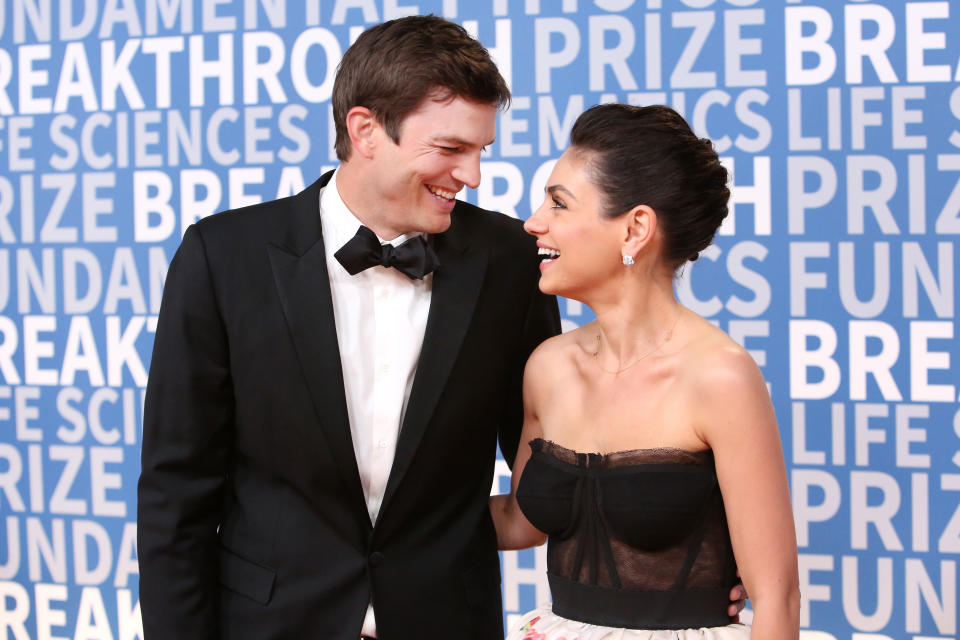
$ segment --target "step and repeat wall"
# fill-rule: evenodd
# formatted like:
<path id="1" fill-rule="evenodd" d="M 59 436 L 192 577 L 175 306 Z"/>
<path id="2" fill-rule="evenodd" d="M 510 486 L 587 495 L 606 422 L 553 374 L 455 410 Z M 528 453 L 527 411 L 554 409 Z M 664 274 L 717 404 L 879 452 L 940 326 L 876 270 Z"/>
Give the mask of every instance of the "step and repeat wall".
<path id="1" fill-rule="evenodd" d="M 713 246 L 680 273 L 676 288 L 681 302 L 719 325 L 750 351 L 766 377 L 779 420 L 794 504 L 803 599 L 802 636 L 808 640 L 942 639 L 957 637 L 960 536 L 960 353 L 956 300 L 960 227 L 960 6 L 952 2 L 846 2 L 832 0 L 108 0 L 4 0 L 0 5 L 0 639 L 130 639 L 142 637 L 138 605 L 135 507 L 144 387 L 165 273 L 186 226 L 216 211 L 293 194 L 335 163 L 330 99 L 334 71 L 344 50 L 368 25 L 404 15 L 431 12 L 461 23 L 490 49 L 514 92 L 512 108 L 499 117 L 497 140 L 484 157 L 482 185 L 461 198 L 524 219 L 542 198 L 544 183 L 578 113 L 597 102 L 666 103 L 682 113 L 700 135 L 711 137 L 732 175 L 733 207 Z M 502 554 L 505 620 L 548 599 L 544 549 Z M 560 300 L 566 328 L 589 322 L 592 312 L 576 302 Z M 509 471 L 500 463 L 493 490 L 507 489 Z"/>

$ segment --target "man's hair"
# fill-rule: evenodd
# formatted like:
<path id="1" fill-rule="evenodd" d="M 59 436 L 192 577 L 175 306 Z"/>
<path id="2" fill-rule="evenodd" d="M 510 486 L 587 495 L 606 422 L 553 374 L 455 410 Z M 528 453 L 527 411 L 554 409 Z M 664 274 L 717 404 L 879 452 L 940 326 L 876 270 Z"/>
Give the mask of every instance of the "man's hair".
<path id="1" fill-rule="evenodd" d="M 458 25 L 433 15 L 405 17 L 383 23 L 366 30 L 345 53 L 338 68 L 332 95 L 333 114 L 336 132 L 335 151 L 341 162 L 349 158 L 352 147 L 346 127 L 346 115 L 355 105 L 368 108 L 395 143 L 399 142 L 403 120 L 427 98 L 443 101 L 459 98 L 503 108 L 509 104 L 510 94 L 505 82 L 485 47 Z"/>

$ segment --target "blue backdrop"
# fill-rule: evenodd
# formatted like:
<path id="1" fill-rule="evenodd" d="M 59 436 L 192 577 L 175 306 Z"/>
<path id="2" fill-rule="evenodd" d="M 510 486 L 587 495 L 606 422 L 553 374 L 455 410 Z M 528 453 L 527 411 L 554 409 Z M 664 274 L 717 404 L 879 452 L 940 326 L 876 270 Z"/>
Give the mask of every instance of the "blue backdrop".
<path id="1" fill-rule="evenodd" d="M 135 538 L 135 496 L 146 372 L 166 268 L 188 224 L 215 211 L 295 193 L 335 162 L 329 97 L 339 56 L 365 26 L 405 14 L 436 13 L 461 23 L 490 48 L 514 92 L 513 107 L 499 118 L 497 140 L 484 159 L 482 186 L 461 196 L 486 208 L 528 217 L 577 114 L 597 102 L 667 103 L 684 114 L 698 133 L 712 138 L 732 174 L 734 207 L 714 245 L 676 281 L 680 300 L 730 333 L 752 353 L 768 382 L 780 424 L 796 514 L 805 640 L 947 639 L 957 637 L 957 559 L 960 552 L 960 360 L 956 302 L 960 222 L 960 7 L 950 2 L 844 2 L 837 0 L 296 0 L 4 0 L 0 5 L 0 639 L 130 639 L 140 637 Z M 548 599 L 543 549 L 503 555 L 506 619 Z M 572 301 L 560 301 L 567 327 L 590 321 L 591 311 Z M 494 490 L 507 489 L 508 471 L 501 463 Z"/>

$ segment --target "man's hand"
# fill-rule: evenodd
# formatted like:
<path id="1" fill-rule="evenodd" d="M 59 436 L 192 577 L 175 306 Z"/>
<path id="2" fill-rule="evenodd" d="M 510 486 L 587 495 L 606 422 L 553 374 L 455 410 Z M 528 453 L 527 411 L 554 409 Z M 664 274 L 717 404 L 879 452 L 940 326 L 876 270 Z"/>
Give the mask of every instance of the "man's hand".
<path id="1" fill-rule="evenodd" d="M 745 600 L 747 599 L 748 595 L 745 588 L 742 583 L 739 583 L 731 589 L 730 594 L 731 603 L 728 607 L 728 616 L 730 616 L 732 624 L 733 623 L 739 622 L 739 613 L 745 608 Z"/>

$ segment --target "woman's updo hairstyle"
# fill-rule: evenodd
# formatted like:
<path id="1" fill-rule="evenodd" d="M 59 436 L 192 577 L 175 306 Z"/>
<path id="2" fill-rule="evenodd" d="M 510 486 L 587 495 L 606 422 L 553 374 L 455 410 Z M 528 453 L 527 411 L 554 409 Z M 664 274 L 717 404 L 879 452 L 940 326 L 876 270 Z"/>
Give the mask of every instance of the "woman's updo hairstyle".
<path id="1" fill-rule="evenodd" d="M 729 190 L 727 186 L 728 175 L 709 139 L 697 137 L 683 118 L 674 110 L 665 106 L 638 107 L 620 104 L 605 104 L 591 107 L 578 118 L 572 129 L 570 138 L 571 148 L 586 159 L 592 182 L 602 193 L 604 207 L 601 216 L 615 218 L 644 203 L 657 213 L 664 239 L 664 259 L 674 270 L 689 260 L 695 260 L 710 243 L 728 211 Z"/>

